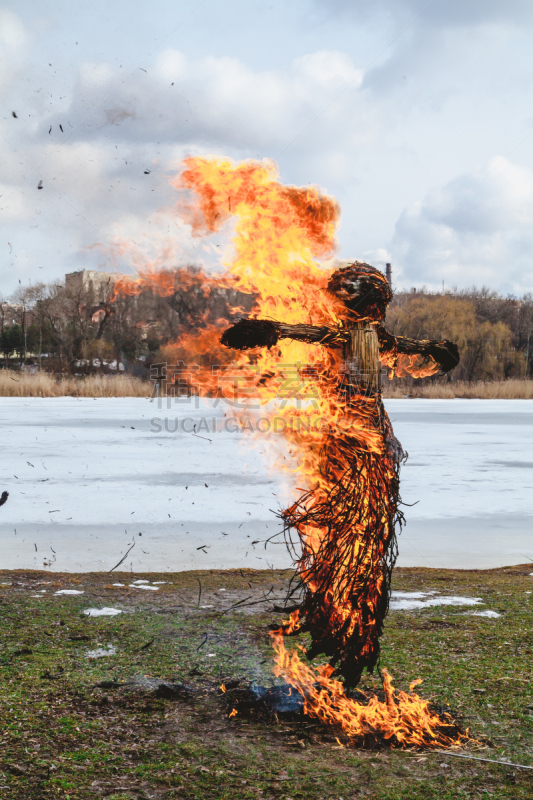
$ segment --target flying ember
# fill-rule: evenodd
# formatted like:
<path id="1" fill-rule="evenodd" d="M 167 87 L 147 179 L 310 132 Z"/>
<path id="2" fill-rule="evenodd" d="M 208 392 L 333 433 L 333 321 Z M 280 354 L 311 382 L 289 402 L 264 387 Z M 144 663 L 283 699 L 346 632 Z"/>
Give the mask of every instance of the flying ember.
<path id="1" fill-rule="evenodd" d="M 355 691 L 364 670 L 372 672 L 379 662 L 381 636 L 389 602 L 391 577 L 397 554 L 395 527 L 404 519 L 399 509 L 399 466 L 405 455 L 393 432 L 381 398 L 381 369 L 387 365 L 393 374 L 420 377 L 451 370 L 459 362 L 458 348 L 450 341 L 414 340 L 393 336 L 382 324 L 393 292 L 382 272 L 360 261 L 332 267 L 339 213 L 337 202 L 316 188 L 281 185 L 274 164 L 249 161 L 239 164 L 211 157 L 187 158 L 173 186 L 189 190 L 193 201 L 177 210 L 198 237 L 217 230 L 233 219 L 233 249 L 221 277 L 205 276 L 206 283 L 253 296 L 251 313 L 232 307 L 233 325 L 225 330 L 217 320 L 180 337 L 174 352 L 199 352 L 203 343 L 211 353 L 209 365 L 228 363 L 228 351 L 235 351 L 234 369 L 239 371 L 243 393 L 261 404 L 264 413 L 280 421 L 291 451 L 302 496 L 281 514 L 288 540 L 294 531 L 300 547 L 295 552 L 297 581 L 302 599 L 272 636 L 275 658 L 275 672 L 302 695 L 306 713 L 342 731 L 349 742 L 374 737 L 401 746 L 446 746 L 465 737 L 449 717 L 436 714 L 414 691 L 396 693 L 386 669 L 382 670 L 384 700 Z M 135 294 L 147 288 L 169 297 L 176 289 L 174 273 L 147 271 L 138 279 L 123 278 L 115 287 L 115 294 Z M 219 374 L 205 366 L 194 378 L 207 395 L 219 391 Z M 287 649 L 286 640 L 305 632 L 311 637 L 310 647 Z M 324 655 L 328 663 L 314 667 L 309 661 Z M 283 395 L 288 379 L 293 390 Z"/>

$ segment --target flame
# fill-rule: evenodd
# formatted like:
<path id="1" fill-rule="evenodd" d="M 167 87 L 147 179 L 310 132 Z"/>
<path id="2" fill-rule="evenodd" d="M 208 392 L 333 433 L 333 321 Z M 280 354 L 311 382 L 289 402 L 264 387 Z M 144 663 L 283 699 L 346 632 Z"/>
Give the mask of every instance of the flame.
<path id="1" fill-rule="evenodd" d="M 312 600 L 324 575 L 334 574 L 334 580 L 319 607 L 308 607 L 305 620 L 297 610 L 273 637 L 275 672 L 303 696 L 306 714 L 341 728 L 349 741 L 371 734 L 401 745 L 443 746 L 452 743 L 452 722 L 433 713 L 426 702 L 411 691 L 396 693 L 386 669 L 383 673 L 385 703 L 370 695 L 363 704 L 347 696 L 331 665 L 315 668 L 305 665 L 297 651 L 287 652 L 283 636 L 303 630 L 323 630 L 333 637 L 341 650 L 356 639 L 363 664 L 375 664 L 375 646 L 387 605 L 386 557 L 394 530 L 395 507 L 389 488 L 398 484 L 395 465 L 384 443 L 391 430 L 377 413 L 375 398 L 359 396 L 348 405 L 338 387 L 342 365 L 338 351 L 293 340 L 281 340 L 275 347 L 234 354 L 219 344 L 221 324 L 207 324 L 203 329 L 186 332 L 162 352 L 166 360 L 196 362 L 200 368 L 193 377 L 206 397 L 221 392 L 227 400 L 240 399 L 247 415 L 255 402 L 266 416 L 285 422 L 283 429 L 293 460 L 292 468 L 306 492 L 283 516 L 298 531 L 303 550 L 297 567 Z M 149 267 L 135 279 L 124 277 L 115 285 L 115 296 L 140 294 L 146 288 L 168 297 L 192 280 L 206 288 L 229 287 L 256 297 L 251 317 L 282 322 L 341 328 L 347 317 L 346 305 L 325 290 L 334 268 L 330 260 L 335 251 L 339 209 L 336 201 L 317 188 L 286 186 L 279 182 L 275 163 L 248 161 L 239 164 L 215 157 L 186 158 L 180 173 L 171 182 L 176 189 L 190 191 L 190 201 L 177 205 L 177 213 L 190 224 L 193 235 L 202 236 L 219 230 L 231 220 L 233 227 L 232 251 L 224 257 L 222 276 L 201 274 L 192 279 L 185 269 L 167 273 Z M 423 373 L 433 367 L 410 356 L 397 362 L 398 375 L 404 367 Z M 346 497 L 356 504 L 357 520 L 346 512 Z M 329 523 L 324 525 L 316 511 L 328 505 Z M 329 452 L 325 470 L 323 454 Z"/>
<path id="2" fill-rule="evenodd" d="M 367 696 L 365 704 L 346 696 L 343 684 L 332 676 L 334 669 L 329 665 L 313 668 L 305 664 L 295 650 L 291 652 L 286 649 L 283 635 L 279 631 L 271 633 L 276 657 L 275 676 L 282 677 L 304 697 L 304 712 L 326 724 L 341 729 L 349 743 L 370 738 L 398 746 L 445 747 L 469 740 L 468 733 L 458 733 L 456 725 L 449 715 L 439 715 L 430 709 L 430 703 L 412 692 L 414 687 L 423 681 L 419 679 L 410 684 L 408 693 L 394 690 L 391 677 L 386 669 L 382 670 L 383 687 L 385 699 L 381 701 L 374 695 Z"/>
<path id="3" fill-rule="evenodd" d="M 224 276 L 217 278 L 208 275 L 201 268 L 193 271 L 183 268 L 173 269 L 159 269 L 151 265 L 139 268 L 139 277 L 135 278 L 127 275 L 121 276 L 114 284 L 111 301 L 121 296 L 138 296 L 144 291 L 149 290 L 163 297 L 170 297 L 178 291 L 189 291 L 193 289 L 207 294 L 211 288 L 230 287 L 230 281 Z"/>
<path id="4" fill-rule="evenodd" d="M 228 718 L 230 719 L 235 716 L 236 716 L 238 712 L 237 709 L 233 708 L 231 712 L 229 713 Z"/>
<path id="5" fill-rule="evenodd" d="M 410 355 L 406 354 L 398 354 L 396 362 L 391 372 L 391 377 L 402 377 L 411 376 L 417 378 L 428 377 L 435 374 L 439 371 L 440 367 L 430 356 L 425 356 L 417 354 Z"/>

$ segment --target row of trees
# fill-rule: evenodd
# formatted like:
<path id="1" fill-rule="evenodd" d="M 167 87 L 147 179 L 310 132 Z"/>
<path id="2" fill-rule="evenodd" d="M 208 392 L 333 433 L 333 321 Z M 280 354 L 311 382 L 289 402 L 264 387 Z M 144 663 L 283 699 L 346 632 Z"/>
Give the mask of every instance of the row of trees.
<path id="1" fill-rule="evenodd" d="M 0 304 L 0 347 L 6 365 L 16 357 L 21 361 L 38 363 L 48 371 L 78 373 L 115 371 L 120 363 L 142 374 L 140 367 L 155 360 L 160 348 L 177 339 L 183 332 L 206 326 L 218 319 L 232 319 L 240 308 L 249 313 L 254 299 L 230 288 L 221 288 L 200 270 L 182 268 L 167 274 L 166 295 L 162 296 L 148 288 L 119 294 L 115 298 L 113 275 L 107 280 L 84 280 L 84 273 L 73 274 L 80 280 L 68 280 L 64 283 L 39 284 L 18 290 L 11 304 Z M 10 314 L 2 313 L 7 307 Z"/>
<path id="2" fill-rule="evenodd" d="M 386 322 L 388 328 L 395 334 L 416 338 L 427 338 L 448 339 L 457 343 L 461 354 L 461 362 L 449 377 L 455 380 L 502 380 L 515 377 L 533 377 L 533 295 L 527 294 L 520 299 L 510 296 L 505 297 L 487 288 L 475 289 L 440 293 L 432 293 L 425 291 L 397 292 L 389 309 Z"/>
<path id="3" fill-rule="evenodd" d="M 132 364 L 147 366 L 160 357 L 160 350 L 177 339 L 185 331 L 200 329 L 217 320 L 231 320 L 241 308 L 246 314 L 253 306 L 253 297 L 220 286 L 199 270 L 181 268 L 165 276 L 165 297 L 142 286 L 113 298 L 113 280 L 97 274 L 98 281 L 83 280 L 88 273 L 74 274 L 80 280 L 49 284 L 40 284 L 19 290 L 7 313 L 5 304 L 0 304 L 0 347 L 6 364 L 15 358 L 37 362 L 50 371 L 77 373 L 116 370 L 121 361 L 131 368 Z M 393 333 L 414 338 L 450 339 L 458 344 L 461 352 L 461 363 L 451 376 L 452 380 L 500 380 L 513 377 L 533 377 L 533 296 L 529 294 L 519 298 L 503 296 L 486 288 L 440 293 L 424 291 L 397 292 L 388 312 L 386 325 Z"/>

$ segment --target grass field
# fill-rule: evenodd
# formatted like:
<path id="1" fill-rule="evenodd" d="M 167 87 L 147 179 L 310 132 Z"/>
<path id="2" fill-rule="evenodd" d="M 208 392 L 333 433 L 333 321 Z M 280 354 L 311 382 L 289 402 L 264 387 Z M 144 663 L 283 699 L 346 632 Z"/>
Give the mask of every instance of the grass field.
<path id="1" fill-rule="evenodd" d="M 47 373 L 27 374 L 11 370 L 1 369 L 0 374 L 0 396 L 17 397 L 55 397 L 66 396 L 89 397 L 150 397 L 154 386 L 149 382 L 128 375 L 110 376 L 67 377 L 57 378 Z M 470 398 L 491 399 L 533 399 L 533 380 L 509 380 L 500 382 L 450 383 L 416 384 L 407 388 L 389 382 L 385 379 L 383 383 L 383 397 L 388 398 L 402 398 L 406 397 L 436 399 Z"/>
<path id="2" fill-rule="evenodd" d="M 289 572 L 238 570 L 155 575 L 103 574 L 52 574 L 44 572 L 0 572 L 0 613 L 3 633 L 0 654 L 0 797 L 19 799 L 73 798 L 183 798 L 187 800 L 233 800 L 237 798 L 336 800 L 435 800 L 532 798 L 533 770 L 461 759 L 435 751 L 368 750 L 339 746 L 337 730 L 323 728 L 309 719 L 269 721 L 238 715 L 229 720 L 227 703 L 219 685 L 238 679 L 267 683 L 272 679 L 268 625 L 279 620 L 272 598 L 282 599 Z M 394 589 L 482 597 L 486 607 L 503 615 L 496 619 L 470 615 L 468 607 L 446 606 L 389 613 L 383 642 L 382 666 L 387 666 L 397 687 L 406 689 L 410 680 L 422 678 L 419 694 L 449 708 L 478 741 L 461 751 L 467 755 L 533 766 L 533 698 L 531 692 L 533 639 L 533 579 L 530 565 L 489 571 L 395 570 Z M 155 679 L 184 682 L 190 687 L 168 698 L 153 690 Z M 120 615 L 88 617 L 83 610 L 108 607 L 122 611 Z M 157 590 L 143 590 L 130 585 L 138 579 L 162 583 Z M 377 678 L 366 677 L 364 688 L 380 687 Z M 67 588 L 84 594 L 54 594 Z"/>

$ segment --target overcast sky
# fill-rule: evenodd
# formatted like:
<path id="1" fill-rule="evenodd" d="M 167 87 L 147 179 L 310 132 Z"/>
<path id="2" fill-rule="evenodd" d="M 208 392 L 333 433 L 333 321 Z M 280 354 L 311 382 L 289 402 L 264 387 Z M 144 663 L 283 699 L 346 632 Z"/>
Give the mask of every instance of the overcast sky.
<path id="1" fill-rule="evenodd" d="M 113 251 L 117 270 L 130 273 L 149 256 L 164 252 L 163 264 L 209 261 L 210 256 L 177 220 L 172 207 L 177 195 L 167 182 L 184 155 L 201 153 L 277 160 L 283 183 L 316 184 L 337 198 L 342 207 L 339 257 L 364 259 L 381 268 L 390 260 L 397 287 L 486 285 L 517 294 L 533 290 L 533 2 L 529 0 L 230 0 L 112 0 L 18 0 L 0 9 L 0 143 L 1 297 L 6 298 L 21 284 L 61 278 L 67 271 L 109 266 L 104 252 Z"/>

